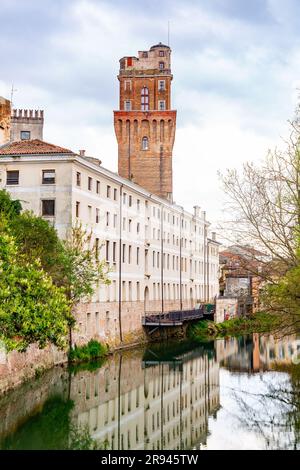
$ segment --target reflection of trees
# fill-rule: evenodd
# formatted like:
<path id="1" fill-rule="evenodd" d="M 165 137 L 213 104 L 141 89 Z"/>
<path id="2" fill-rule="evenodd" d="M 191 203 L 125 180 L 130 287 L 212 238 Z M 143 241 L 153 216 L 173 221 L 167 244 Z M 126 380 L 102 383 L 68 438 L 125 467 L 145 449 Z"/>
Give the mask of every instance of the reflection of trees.
<path id="1" fill-rule="evenodd" d="M 48 400 L 45 404 L 40 412 L 30 418 L 14 433 L 4 439 L 0 444 L 0 450 L 94 450 L 106 448 L 108 444 L 95 441 L 91 436 L 88 427 L 75 426 L 71 423 L 70 412 L 73 407 L 73 402 L 70 400 L 64 400 L 60 397 L 56 397 Z"/>
<path id="2" fill-rule="evenodd" d="M 279 368 L 289 372 L 288 376 L 284 375 L 285 378 L 280 377 L 280 383 L 273 383 L 274 375 L 266 376 L 267 378 L 261 379 L 261 384 L 265 389 L 260 393 L 253 393 L 242 390 L 233 390 L 234 397 L 239 407 L 239 419 L 243 426 L 257 433 L 264 441 L 267 449 L 300 449 L 300 366 L 282 366 Z M 268 377 L 272 379 L 269 382 Z"/>

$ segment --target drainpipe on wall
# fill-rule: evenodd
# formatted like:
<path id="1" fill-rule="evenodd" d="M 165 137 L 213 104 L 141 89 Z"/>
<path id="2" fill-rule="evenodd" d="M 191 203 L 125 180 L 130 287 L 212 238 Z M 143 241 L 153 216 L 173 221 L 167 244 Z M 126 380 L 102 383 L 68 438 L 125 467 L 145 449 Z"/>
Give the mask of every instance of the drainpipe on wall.
<path id="1" fill-rule="evenodd" d="M 119 330 L 120 340 L 121 344 L 123 342 L 122 327 L 122 210 L 123 188 L 123 184 L 121 184 L 119 194 Z"/>
<path id="2" fill-rule="evenodd" d="M 163 207 L 161 204 L 160 208 L 161 206 L 161 303 L 162 315 L 164 312 L 164 242 L 163 237 L 164 239 L 163 231 L 164 227 L 163 220 Z"/>
<path id="3" fill-rule="evenodd" d="M 182 219 L 183 213 L 183 208 L 181 208 L 182 210 L 182 212 L 180 216 L 180 234 L 179 253 L 179 261 L 180 259 L 179 268 L 179 274 L 180 292 L 180 309 L 182 312 L 183 308 L 182 287 L 182 225 L 183 217 Z"/>

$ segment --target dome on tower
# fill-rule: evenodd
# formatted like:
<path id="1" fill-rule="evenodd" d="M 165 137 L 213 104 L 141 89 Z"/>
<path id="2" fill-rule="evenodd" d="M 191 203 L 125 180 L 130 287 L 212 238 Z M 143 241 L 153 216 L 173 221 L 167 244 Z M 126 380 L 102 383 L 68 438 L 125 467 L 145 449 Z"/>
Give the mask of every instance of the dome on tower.
<path id="1" fill-rule="evenodd" d="M 160 41 L 158 44 L 154 45 L 149 49 L 152 50 L 156 48 L 166 48 L 170 49 L 170 47 L 161 43 Z"/>

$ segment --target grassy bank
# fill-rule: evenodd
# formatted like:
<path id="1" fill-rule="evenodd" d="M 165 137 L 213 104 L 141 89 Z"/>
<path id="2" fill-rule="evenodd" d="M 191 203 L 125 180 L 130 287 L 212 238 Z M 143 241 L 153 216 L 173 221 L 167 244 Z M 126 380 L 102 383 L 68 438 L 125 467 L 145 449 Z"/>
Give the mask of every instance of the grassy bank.
<path id="1" fill-rule="evenodd" d="M 77 363 L 86 362 L 105 357 L 108 353 L 108 348 L 95 340 L 91 340 L 89 343 L 83 346 L 76 346 L 70 350 L 69 355 L 69 361 L 72 363 Z"/>
<path id="2" fill-rule="evenodd" d="M 208 340 L 219 337 L 230 336 L 236 336 L 245 334 L 260 333 L 269 333 L 275 330 L 279 325 L 279 318 L 265 313 L 258 313 L 249 317 L 244 317 L 231 319 L 218 324 L 210 321 L 202 321 L 192 327 L 189 332 L 189 337 L 195 339 Z"/>

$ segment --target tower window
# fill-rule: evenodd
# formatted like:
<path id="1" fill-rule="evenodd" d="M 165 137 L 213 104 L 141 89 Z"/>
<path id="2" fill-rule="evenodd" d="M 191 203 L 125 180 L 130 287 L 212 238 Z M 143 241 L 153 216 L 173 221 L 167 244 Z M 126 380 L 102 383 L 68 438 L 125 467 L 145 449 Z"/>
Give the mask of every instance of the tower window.
<path id="1" fill-rule="evenodd" d="M 148 137 L 143 137 L 142 142 L 142 150 L 148 150 L 149 148 L 149 142 Z"/>
<path id="2" fill-rule="evenodd" d="M 160 50 L 159 52 L 159 56 L 161 57 L 165 57 L 163 56 L 165 55 L 163 50 Z"/>
<path id="3" fill-rule="evenodd" d="M 160 111 L 164 111 L 166 109 L 165 106 L 165 100 L 159 100 L 158 103 L 158 108 Z"/>
<path id="4" fill-rule="evenodd" d="M 164 70 L 165 66 L 164 62 L 159 62 L 159 68 L 160 70 Z"/>
<path id="5" fill-rule="evenodd" d="M 148 52 L 144 51 L 142 55 L 143 58 L 148 58 Z"/>
<path id="6" fill-rule="evenodd" d="M 31 136 L 31 135 L 30 131 L 21 131 L 20 134 L 20 139 L 23 140 L 30 140 Z"/>
<path id="7" fill-rule="evenodd" d="M 149 91 L 147 87 L 143 87 L 141 91 L 141 110 L 144 111 L 148 111 L 149 109 Z"/>
<path id="8" fill-rule="evenodd" d="M 130 100 L 126 100 L 124 103 L 125 112 L 126 111 L 131 111 L 131 102 Z"/>
<path id="9" fill-rule="evenodd" d="M 126 91 L 131 91 L 131 80 L 125 80 L 124 85 L 125 92 Z"/>
<path id="10" fill-rule="evenodd" d="M 159 80 L 159 91 L 164 91 L 165 89 L 165 80 Z"/>

